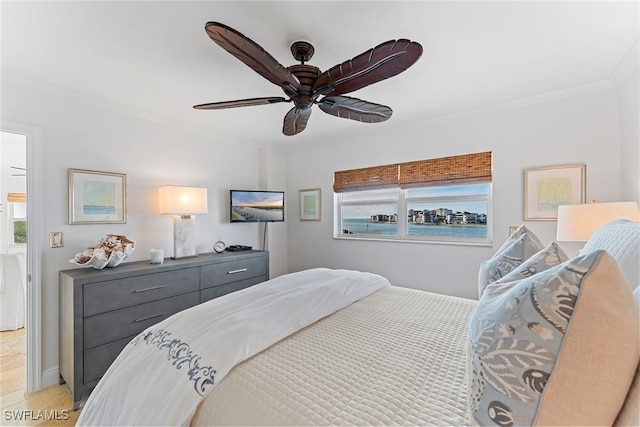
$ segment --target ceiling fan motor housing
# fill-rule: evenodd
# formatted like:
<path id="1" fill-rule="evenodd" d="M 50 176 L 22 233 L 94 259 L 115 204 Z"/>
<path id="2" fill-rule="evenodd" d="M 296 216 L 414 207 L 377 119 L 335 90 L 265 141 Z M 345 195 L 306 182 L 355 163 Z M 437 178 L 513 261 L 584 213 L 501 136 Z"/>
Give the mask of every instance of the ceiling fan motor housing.
<path id="1" fill-rule="evenodd" d="M 312 106 L 316 97 L 313 96 L 312 90 L 315 82 L 321 73 L 318 67 L 304 64 L 299 64 L 286 67 L 300 82 L 300 89 L 298 90 L 298 94 L 292 97 L 295 105 L 300 108 L 308 107 Z"/>

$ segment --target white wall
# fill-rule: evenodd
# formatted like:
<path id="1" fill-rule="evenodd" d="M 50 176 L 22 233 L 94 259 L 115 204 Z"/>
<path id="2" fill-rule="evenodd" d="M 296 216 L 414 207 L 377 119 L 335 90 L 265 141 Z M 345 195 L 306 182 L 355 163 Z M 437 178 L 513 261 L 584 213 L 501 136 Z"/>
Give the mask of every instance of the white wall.
<path id="1" fill-rule="evenodd" d="M 506 239 L 509 226 L 523 224 L 523 172 L 527 168 L 580 163 L 587 164 L 587 199 L 596 199 L 602 202 L 620 200 L 621 192 L 617 92 L 613 88 L 489 113 L 470 114 L 446 121 L 418 124 L 405 128 L 392 127 L 393 118 L 384 126 L 353 124 L 377 130 L 356 139 L 333 142 L 290 153 L 288 164 L 288 190 L 291 195 L 299 189 L 320 187 L 322 191 L 322 222 L 289 221 L 288 225 L 289 243 L 289 270 L 294 271 L 317 266 L 361 269 L 385 275 L 393 284 L 477 299 L 477 266 L 492 255 L 494 248 L 428 244 L 337 240 L 332 238 L 333 216 L 333 171 L 492 150 L 494 171 L 493 202 L 494 247 Z M 555 239 L 555 223 L 551 221 L 529 221 L 525 224 L 548 243 Z M 572 255 L 577 247 L 562 245 Z M 288 216 L 298 215 L 296 211 L 290 211 Z"/>
<path id="2" fill-rule="evenodd" d="M 279 276 L 288 272 L 287 257 L 286 258 L 288 241 L 287 228 L 287 222 L 292 219 L 287 216 L 285 211 L 285 222 L 277 222 L 258 225 L 261 232 L 261 240 L 258 248 L 263 249 L 263 244 L 265 249 L 270 252 L 269 274 L 271 278 Z M 292 201 L 293 194 L 286 191 L 286 157 L 285 152 L 263 149 L 261 151 L 260 188 L 278 191 L 285 191 L 285 209 L 287 205 Z"/>
<path id="3" fill-rule="evenodd" d="M 622 195 L 621 200 L 628 201 L 636 201 L 640 203 L 640 143 L 640 116 L 639 99 L 640 89 L 639 85 L 640 77 L 640 67 L 636 66 L 634 71 L 622 82 L 618 88 L 620 123 L 621 167 Z"/>
<path id="4" fill-rule="evenodd" d="M 241 243 L 260 248 L 263 242 L 259 224 L 229 224 L 228 189 L 262 189 L 261 163 L 264 156 L 258 149 L 202 136 L 183 129 L 172 128 L 128 114 L 116 106 L 12 74 L 2 72 L 2 121 L 26 124 L 40 128 L 42 137 L 43 179 L 42 200 L 29 202 L 41 204 L 44 215 L 42 220 L 44 235 L 38 237 L 44 249 L 41 255 L 42 265 L 43 373 L 58 368 L 58 271 L 74 267 L 69 261 L 74 255 L 107 233 L 124 234 L 136 240 L 136 249 L 129 261 L 149 259 L 150 248 L 164 248 L 166 256 L 172 256 L 172 216 L 159 216 L 157 205 L 157 187 L 167 184 L 208 187 L 209 213 L 196 216 L 197 253 L 211 252 L 213 243 L 219 238 L 228 243 Z M 123 173 L 127 174 L 127 224 L 101 225 L 68 225 L 68 168 L 75 168 Z M 281 273 L 286 262 L 286 239 L 278 236 L 274 226 L 272 241 L 277 241 L 279 251 L 271 254 L 271 261 L 278 267 L 270 269 Z M 52 230 L 64 232 L 64 248 L 49 249 L 49 234 Z M 285 172 L 282 156 L 271 156 L 269 168 Z M 281 176 L 276 175 L 272 179 L 283 187 Z"/>

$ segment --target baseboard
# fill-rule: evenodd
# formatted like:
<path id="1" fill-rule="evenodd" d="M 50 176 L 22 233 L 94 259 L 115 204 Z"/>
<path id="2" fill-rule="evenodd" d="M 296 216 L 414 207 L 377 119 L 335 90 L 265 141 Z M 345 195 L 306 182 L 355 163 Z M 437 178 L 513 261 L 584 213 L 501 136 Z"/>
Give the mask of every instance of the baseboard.
<path id="1" fill-rule="evenodd" d="M 42 376 L 41 383 L 42 388 L 60 384 L 59 367 L 55 367 L 50 369 L 49 369 L 42 372 Z"/>

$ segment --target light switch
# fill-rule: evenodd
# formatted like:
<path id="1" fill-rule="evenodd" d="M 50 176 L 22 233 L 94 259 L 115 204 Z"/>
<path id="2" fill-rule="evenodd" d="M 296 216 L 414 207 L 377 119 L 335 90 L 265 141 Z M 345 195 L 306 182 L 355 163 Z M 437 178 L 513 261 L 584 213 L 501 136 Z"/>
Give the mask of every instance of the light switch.
<path id="1" fill-rule="evenodd" d="M 53 248 L 60 248 L 64 246 L 63 236 L 63 232 L 50 232 L 50 247 Z"/>

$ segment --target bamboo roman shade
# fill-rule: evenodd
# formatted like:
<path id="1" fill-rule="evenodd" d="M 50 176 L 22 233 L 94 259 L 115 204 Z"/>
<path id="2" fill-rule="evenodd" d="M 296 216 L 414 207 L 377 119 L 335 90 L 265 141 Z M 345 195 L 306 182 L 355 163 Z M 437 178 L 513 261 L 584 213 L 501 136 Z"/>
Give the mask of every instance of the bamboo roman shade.
<path id="1" fill-rule="evenodd" d="M 455 156 L 404 163 L 400 165 L 400 176 L 399 181 L 401 187 L 422 186 L 451 185 L 458 184 L 488 182 L 492 182 L 492 157 L 491 152 L 484 152 Z"/>
<path id="2" fill-rule="evenodd" d="M 26 202 L 27 200 L 26 193 L 8 193 L 7 196 L 7 202 Z"/>
<path id="3" fill-rule="evenodd" d="M 399 164 L 388 165 L 334 172 L 334 192 L 340 192 L 357 190 L 381 188 L 393 186 L 397 187 L 399 183 Z"/>
<path id="4" fill-rule="evenodd" d="M 371 189 L 398 186 L 402 188 L 423 186 L 451 185 L 469 183 L 492 182 L 492 152 L 487 152 L 469 154 L 410 162 L 334 172 L 334 192 L 340 192 Z"/>

